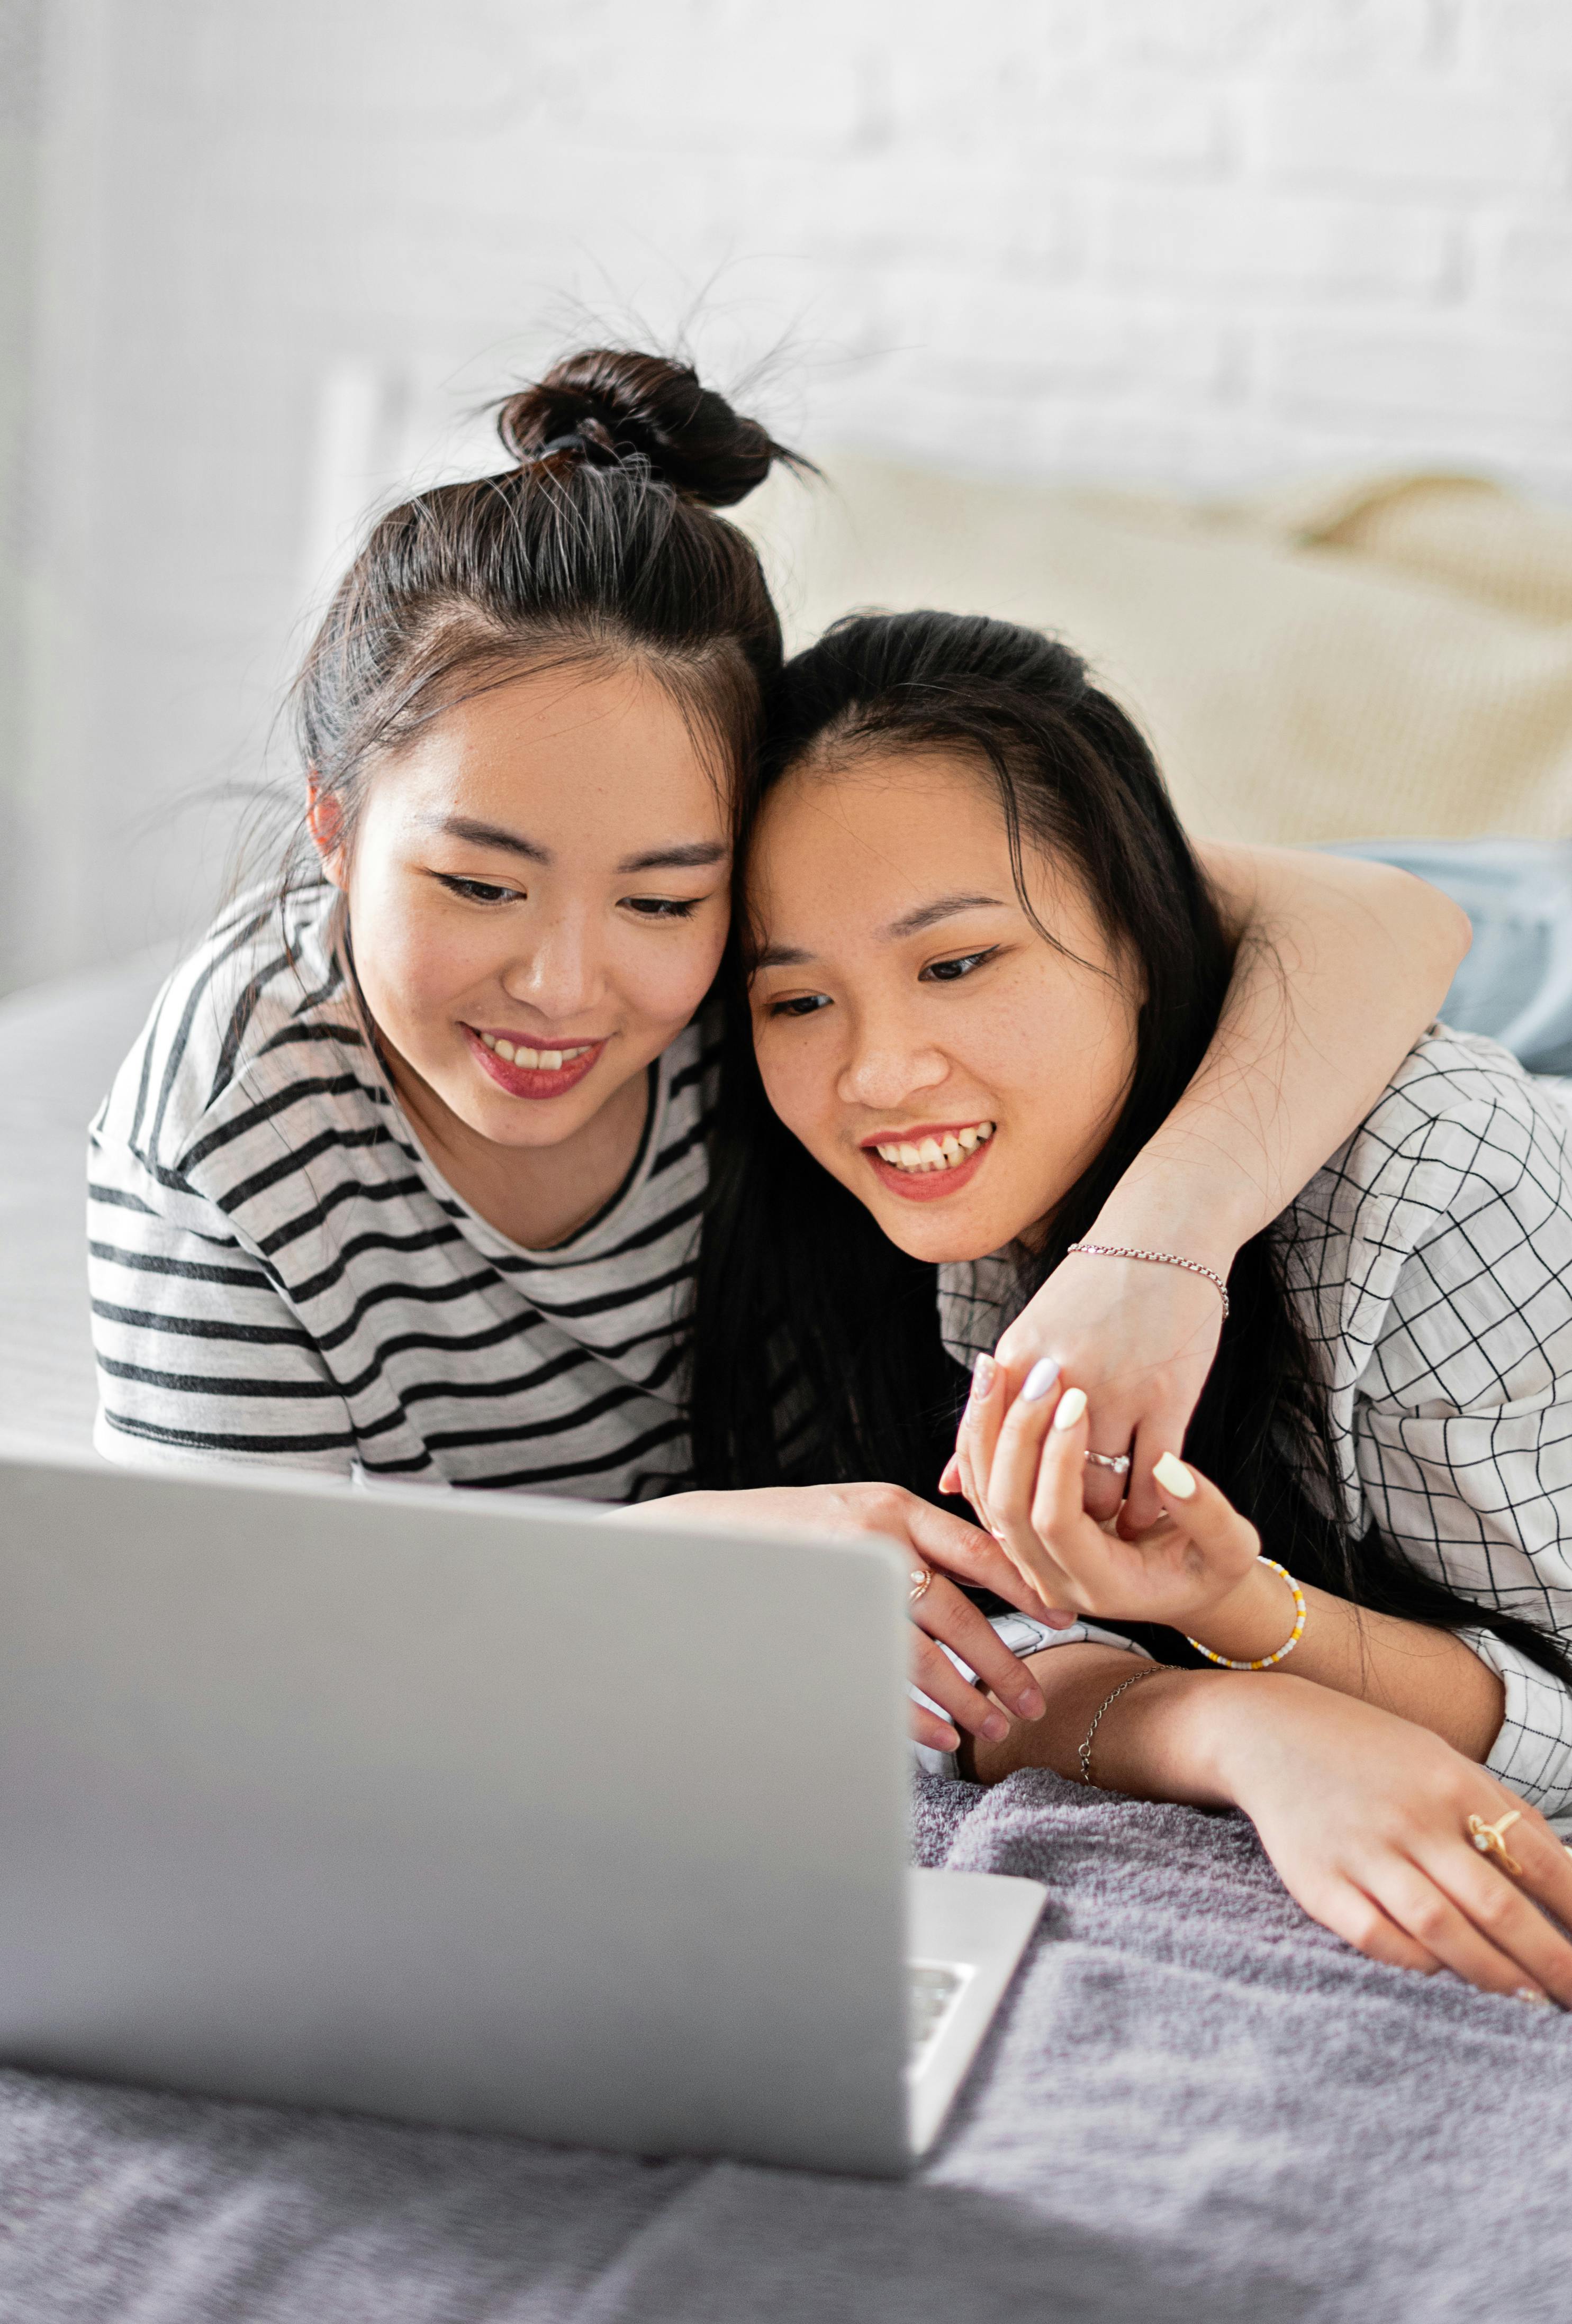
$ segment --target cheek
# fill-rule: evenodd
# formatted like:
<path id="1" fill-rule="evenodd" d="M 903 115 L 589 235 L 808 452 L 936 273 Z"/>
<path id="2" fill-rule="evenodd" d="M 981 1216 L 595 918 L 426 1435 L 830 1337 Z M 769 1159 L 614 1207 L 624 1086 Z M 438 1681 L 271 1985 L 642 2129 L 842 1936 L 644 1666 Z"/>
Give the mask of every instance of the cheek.
<path id="1" fill-rule="evenodd" d="M 840 1166 L 840 1148 L 833 1131 L 837 1112 L 835 1087 L 835 1065 L 824 1039 L 803 1038 L 800 1028 L 768 1021 L 755 1028 L 755 1051 L 765 1093 L 773 1111 L 818 1159 L 837 1170 Z"/>
<path id="2" fill-rule="evenodd" d="M 349 908 L 357 971 L 374 1015 L 395 1040 L 441 1010 L 446 1003 L 484 981 L 497 954 L 496 934 L 481 924 L 457 923 L 428 882 L 373 863 L 350 881 Z"/>

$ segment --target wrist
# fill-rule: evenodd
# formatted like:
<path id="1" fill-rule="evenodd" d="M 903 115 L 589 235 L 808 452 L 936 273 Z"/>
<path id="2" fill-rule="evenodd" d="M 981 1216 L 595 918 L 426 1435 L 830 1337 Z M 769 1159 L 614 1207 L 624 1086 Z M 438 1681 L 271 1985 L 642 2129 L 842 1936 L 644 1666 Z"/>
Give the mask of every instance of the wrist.
<path id="1" fill-rule="evenodd" d="M 1202 1806 L 1234 1805 L 1225 1755 L 1232 1731 L 1227 1721 L 1216 1717 L 1219 1699 L 1231 1682 L 1227 1674 L 1171 1666 L 1160 1671 L 1146 1683 L 1132 1688 L 1105 1710 L 1096 1737 L 1095 1781 L 1101 1789 Z"/>
<path id="2" fill-rule="evenodd" d="M 1256 1662 L 1279 1653 L 1294 1630 L 1299 1609 L 1291 1590 L 1280 1573 L 1257 1557 L 1242 1578 L 1215 1601 L 1192 1615 L 1184 1626 L 1190 1639 L 1231 1662 Z"/>
<path id="3" fill-rule="evenodd" d="M 1221 1167 L 1215 1152 L 1205 1167 L 1188 1159 L 1159 1154 L 1156 1140 L 1134 1159 L 1081 1240 L 1170 1251 L 1212 1268 L 1225 1277 L 1240 1249 L 1269 1222 L 1262 1216 L 1261 1186 L 1249 1176 Z"/>
<path id="4" fill-rule="evenodd" d="M 1177 1714 L 1175 1740 L 1190 1788 L 1186 1795 L 1193 1803 L 1244 1807 L 1252 1755 L 1260 1751 L 1263 1722 L 1270 1715 L 1273 1697 L 1282 1700 L 1282 1688 L 1301 1683 L 1281 1680 L 1275 1674 L 1186 1672 L 1189 1683 Z"/>

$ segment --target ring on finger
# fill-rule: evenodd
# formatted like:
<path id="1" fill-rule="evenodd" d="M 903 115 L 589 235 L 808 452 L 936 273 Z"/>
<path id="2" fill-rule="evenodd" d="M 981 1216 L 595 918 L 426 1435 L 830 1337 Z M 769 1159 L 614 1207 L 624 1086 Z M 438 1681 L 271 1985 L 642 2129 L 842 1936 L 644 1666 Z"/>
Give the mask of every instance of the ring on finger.
<path id="1" fill-rule="evenodd" d="M 1521 1811 L 1512 1810 L 1505 1812 L 1493 1823 L 1487 1822 L 1476 1813 L 1471 1813 L 1467 1820 L 1467 1829 L 1474 1846 L 1481 1852 L 1495 1858 L 1505 1871 L 1514 1876 L 1521 1875 L 1522 1868 L 1508 1851 L 1504 1840 L 1504 1833 L 1516 1822 L 1521 1820 Z"/>
<path id="2" fill-rule="evenodd" d="M 1083 1455 L 1084 1461 L 1121 1476 L 1128 1472 L 1132 1462 L 1128 1454 L 1112 1455 L 1087 1449 Z"/>
<path id="3" fill-rule="evenodd" d="M 931 1584 L 934 1577 L 932 1570 L 926 1567 L 917 1567 L 911 1570 L 910 1576 L 909 1603 L 914 1603 L 923 1597 Z"/>

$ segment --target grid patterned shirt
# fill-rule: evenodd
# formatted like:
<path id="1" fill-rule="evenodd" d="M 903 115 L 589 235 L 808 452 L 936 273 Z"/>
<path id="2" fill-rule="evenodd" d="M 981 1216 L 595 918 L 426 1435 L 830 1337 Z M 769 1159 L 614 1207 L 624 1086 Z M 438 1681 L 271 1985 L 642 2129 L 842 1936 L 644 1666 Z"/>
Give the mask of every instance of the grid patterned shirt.
<path id="1" fill-rule="evenodd" d="M 1279 1222 L 1289 1284 L 1324 1370 L 1345 1518 L 1357 1535 L 1374 1526 L 1416 1563 L 1474 1602 L 1528 1617 L 1572 1644 L 1572 1122 L 1558 1088 L 1530 1078 L 1495 1043 L 1438 1028 L 1417 1045 L 1361 1128 L 1315 1177 Z M 1507 1784 L 1558 1821 L 1572 1819 L 1572 1693 L 1524 1656 L 1482 1630 L 1463 1636 L 1503 1681 L 1506 1716 L 1487 1765 Z M 992 1344 L 1014 1311 L 1016 1268 L 1004 1257 L 939 1270 L 946 1339 L 963 1361 Z"/>
<path id="2" fill-rule="evenodd" d="M 421 1148 L 363 1030 L 337 936 L 337 891 L 318 887 L 293 899 L 286 917 L 264 896 L 244 899 L 167 982 L 90 1133 L 89 1275 L 100 1388 L 97 1448 L 118 1461 L 246 1462 L 632 1501 L 686 1483 L 689 1460 L 683 1388 L 689 1302 L 706 1180 L 705 1118 L 713 1095 L 717 1046 L 696 1021 L 653 1065 L 643 1145 L 623 1187 L 596 1220 L 550 1250 L 523 1250 L 489 1226 L 450 1189 Z"/>

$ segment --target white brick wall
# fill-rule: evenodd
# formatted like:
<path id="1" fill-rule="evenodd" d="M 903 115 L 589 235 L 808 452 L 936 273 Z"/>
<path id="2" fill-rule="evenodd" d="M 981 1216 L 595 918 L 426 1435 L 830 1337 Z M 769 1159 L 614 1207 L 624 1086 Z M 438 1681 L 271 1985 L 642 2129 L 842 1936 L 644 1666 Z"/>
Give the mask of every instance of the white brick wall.
<path id="1" fill-rule="evenodd" d="M 12 973 L 109 954 L 205 909 L 228 823 L 200 797 L 217 779 L 248 779 L 293 645 L 307 575 L 351 515 L 409 465 L 474 456 L 468 410 L 579 327 L 573 301 L 624 329 L 680 322 L 723 377 L 781 347 L 761 392 L 769 415 L 809 442 L 881 443 L 983 470 L 1163 478 L 1205 485 L 1372 463 L 1456 462 L 1572 492 L 1572 0 L 52 0 L 54 144 L 39 351 L 32 585 L 40 616 L 25 893 Z"/>

